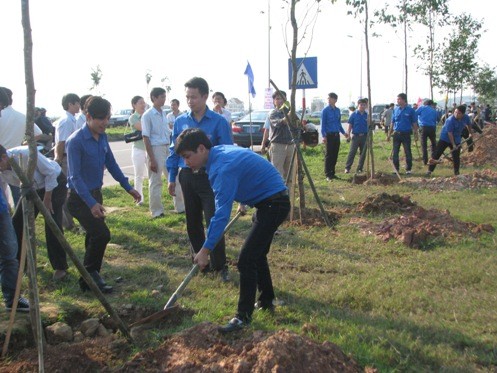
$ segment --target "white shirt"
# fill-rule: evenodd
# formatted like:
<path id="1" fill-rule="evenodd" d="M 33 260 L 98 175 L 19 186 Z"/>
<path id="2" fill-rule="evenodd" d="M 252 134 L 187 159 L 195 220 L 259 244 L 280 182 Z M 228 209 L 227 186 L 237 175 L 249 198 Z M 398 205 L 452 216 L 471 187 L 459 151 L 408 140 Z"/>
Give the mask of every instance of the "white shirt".
<path id="1" fill-rule="evenodd" d="M 84 126 L 86 122 L 86 118 L 85 114 L 81 113 L 78 117 L 76 121 L 76 129 L 80 129 L 80 128 L 84 127 Z"/>
<path id="2" fill-rule="evenodd" d="M 144 113 L 141 120 L 142 126 L 142 135 L 148 137 L 152 146 L 163 145 L 169 145 L 170 141 L 171 131 L 167 119 L 162 110 L 160 112 L 152 106 Z"/>
<path id="3" fill-rule="evenodd" d="M 1 111 L 0 115 L 0 144 L 7 149 L 19 146 L 23 143 L 25 137 L 26 127 L 26 116 L 23 114 L 13 109 L 12 106 L 8 106 Z M 34 135 L 37 136 L 42 134 L 42 132 L 38 126 L 34 123 Z"/>
<path id="4" fill-rule="evenodd" d="M 76 123 L 76 119 L 74 115 L 66 111 L 66 116 L 62 118 L 55 123 L 55 143 L 64 142 L 68 139 L 71 134 L 77 130 Z"/>
<path id="5" fill-rule="evenodd" d="M 178 115 L 176 115 L 172 112 L 168 113 L 166 119 L 167 117 L 167 121 L 171 129 L 173 128 L 174 124 L 175 121 L 178 116 L 182 114 L 179 110 Z"/>
<path id="6" fill-rule="evenodd" d="M 47 158 L 40 153 L 38 153 L 37 159 L 37 163 L 33 179 L 35 189 L 45 189 L 45 191 L 51 191 L 56 188 L 58 184 L 57 179 L 61 172 L 61 168 L 58 163 Z M 14 158 L 20 166 L 23 171 L 26 172 L 27 168 L 29 154 L 29 150 L 28 146 L 19 146 L 8 150 L 7 151 L 7 155 Z M 12 185 L 20 186 L 20 181 L 19 179 L 13 170 L 8 170 L 0 172 L 3 179 Z"/>

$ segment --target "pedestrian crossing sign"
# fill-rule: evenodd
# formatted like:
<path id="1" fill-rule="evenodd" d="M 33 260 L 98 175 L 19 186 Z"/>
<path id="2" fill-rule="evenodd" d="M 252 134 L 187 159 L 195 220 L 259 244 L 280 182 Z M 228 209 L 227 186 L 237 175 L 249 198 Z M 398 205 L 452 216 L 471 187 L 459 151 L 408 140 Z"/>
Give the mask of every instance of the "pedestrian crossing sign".
<path id="1" fill-rule="evenodd" d="M 296 58 L 296 62 L 297 78 L 295 88 L 300 89 L 318 88 L 317 73 L 317 57 L 306 57 L 304 58 Z M 291 59 L 288 60 L 289 72 L 289 89 L 292 89 L 293 68 Z"/>

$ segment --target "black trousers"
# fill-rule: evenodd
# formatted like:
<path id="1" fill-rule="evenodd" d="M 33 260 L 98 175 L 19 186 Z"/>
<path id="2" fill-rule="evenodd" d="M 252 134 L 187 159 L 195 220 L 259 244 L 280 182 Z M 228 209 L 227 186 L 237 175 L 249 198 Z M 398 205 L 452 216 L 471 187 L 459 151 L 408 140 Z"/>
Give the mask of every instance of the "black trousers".
<path id="1" fill-rule="evenodd" d="M 430 157 L 434 158 L 435 151 L 436 145 L 436 126 L 420 126 L 421 142 L 422 153 L 423 159 L 423 163 L 426 165 L 428 162 L 428 138 L 431 144 L 431 148 Z"/>
<path id="2" fill-rule="evenodd" d="M 393 134 L 393 163 L 398 172 L 400 165 L 399 158 L 400 146 L 403 146 L 406 158 L 406 171 L 410 171 L 412 168 L 412 163 L 411 140 L 411 133 L 407 132 L 399 132 L 395 131 Z"/>
<path id="3" fill-rule="evenodd" d="M 237 314 L 237 318 L 247 322 L 250 321 L 253 313 L 257 290 L 260 292 L 259 299 L 262 306 L 270 306 L 275 297 L 267 256 L 275 233 L 277 229 L 286 218 L 290 210 L 290 202 L 288 196 L 282 196 L 274 199 L 261 202 L 256 205 L 256 211 L 253 216 L 251 229 L 242 247 L 238 262 L 238 268 L 240 275 L 240 290 Z"/>
<path id="4" fill-rule="evenodd" d="M 67 206 L 72 216 L 77 219 L 86 232 L 85 241 L 85 254 L 83 263 L 88 272 L 96 271 L 100 272 L 106 247 L 111 238 L 110 232 L 105 222 L 105 218 L 95 218 L 92 213 L 91 210 L 75 191 L 70 191 L 67 202 Z M 92 195 L 98 203 L 103 204 L 102 194 L 100 189 L 91 190 Z"/>
<path id="5" fill-rule="evenodd" d="M 66 253 L 62 246 L 46 222 L 45 223 L 45 231 L 47 251 L 50 263 L 53 269 L 66 270 L 68 267 Z M 55 212 L 51 215 L 54 220 L 61 231 L 63 231 L 62 223 L 63 213 L 62 212 L 67 193 L 66 181 L 66 177 L 62 171 L 57 179 L 58 185 L 52 192 L 52 207 Z M 18 244 L 18 259 L 20 259 L 21 248 L 23 233 L 23 214 L 21 208 L 16 211 L 13 217 L 13 223 L 17 238 Z M 37 190 L 37 193 L 41 200 L 43 200 L 45 192 L 44 188 Z M 35 206 L 35 217 L 38 215 L 39 211 Z"/>
<path id="6" fill-rule="evenodd" d="M 340 133 L 326 133 L 326 143 L 325 166 L 325 177 L 332 178 L 335 174 L 335 168 L 337 161 L 338 156 L 340 147 Z"/>
<path id="7" fill-rule="evenodd" d="M 192 172 L 191 168 L 183 168 L 179 173 L 179 180 L 184 197 L 187 232 L 193 251 L 198 254 L 205 241 L 205 230 L 209 225 L 215 211 L 215 203 L 214 194 L 208 179 L 208 175 L 202 170 L 196 173 Z M 221 240 L 210 254 L 210 266 L 212 270 L 219 271 L 225 268 L 226 262 L 225 241 L 224 236 Z M 205 217 L 205 227 L 203 222 Z"/>
<path id="8" fill-rule="evenodd" d="M 433 158 L 437 160 L 441 157 L 444 152 L 444 151 L 448 146 L 451 150 L 453 149 L 451 144 L 440 139 L 435 150 L 435 153 Z M 455 175 L 459 175 L 460 163 L 460 147 L 458 147 L 457 150 L 451 152 L 450 155 L 452 156 L 454 172 Z M 431 172 L 435 170 L 436 164 L 434 164 L 429 166 L 429 171 Z"/>

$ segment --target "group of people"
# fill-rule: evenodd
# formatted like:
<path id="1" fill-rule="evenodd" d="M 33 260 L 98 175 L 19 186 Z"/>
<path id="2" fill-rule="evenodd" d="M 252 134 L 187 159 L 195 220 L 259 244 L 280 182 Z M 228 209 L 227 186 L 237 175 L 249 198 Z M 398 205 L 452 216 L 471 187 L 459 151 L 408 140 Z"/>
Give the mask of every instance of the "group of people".
<path id="1" fill-rule="evenodd" d="M 392 140 L 392 148 L 391 159 L 397 175 L 400 168 L 400 147 L 404 148 L 407 175 L 412 174 L 413 161 L 410 138 L 414 137 L 416 145 L 420 135 L 423 165 L 429 166 L 425 176 L 430 176 L 447 148 L 450 148 L 451 155 L 446 157 L 452 160 L 455 175 L 459 175 L 462 138 L 466 139 L 468 149 L 472 151 L 472 135 L 473 131 L 481 132 L 474 109 L 474 102 L 468 110 L 465 105 L 455 105 L 452 113 L 445 119 L 440 117 L 433 100 L 427 99 L 416 109 L 408 103 L 406 93 L 400 93 L 397 97 L 397 105 L 388 104 L 382 114 L 382 122 L 388 141 Z M 324 172 L 328 181 L 338 178 L 335 171 L 340 145 L 340 133 L 351 143 L 345 167 L 345 173 L 350 173 L 358 149 L 361 153 L 356 173 L 362 173 L 367 149 L 368 124 L 367 99 L 360 99 L 349 117 L 347 131 L 342 128 L 340 110 L 336 105 L 338 97 L 335 93 L 329 93 L 328 98 L 328 105 L 321 112 L 321 130 L 323 141 L 326 147 Z M 441 119 L 443 123 L 438 143 L 436 137 L 436 128 Z M 466 110 L 470 111 L 470 115 L 466 114 Z"/>
<path id="2" fill-rule="evenodd" d="M 178 100 L 171 101 L 173 111 L 169 117 L 161 111 L 166 99 L 166 92 L 161 88 L 153 88 L 150 95 L 153 106 L 146 111 L 143 97 L 132 97 L 133 112 L 129 124 L 142 132 L 143 144 L 135 143 L 132 152 L 134 163 L 147 162 L 150 182 L 150 207 L 153 218 L 163 216 L 162 195 L 162 174 L 168 178 L 168 192 L 173 198 L 182 193 L 188 235 L 193 252 L 192 259 L 204 272 L 217 271 L 224 282 L 229 279 L 223 233 L 235 201 L 240 202 L 239 211 L 246 212 L 246 205 L 256 208 L 252 221 L 252 227 L 241 250 L 238 266 L 240 274 L 240 293 L 237 313 L 228 324 L 218 330 L 223 333 L 238 330 L 249 324 L 255 309 L 273 311 L 274 292 L 267 257 L 274 234 L 289 212 L 290 206 L 287 188 L 279 171 L 263 158 L 248 150 L 234 146 L 224 95 L 218 92 L 213 96 L 214 110 L 208 108 L 209 86 L 203 78 L 195 77 L 185 83 L 186 101 L 190 110 L 180 114 Z M 111 293 L 113 289 L 100 274 L 106 247 L 111 238 L 109 229 L 105 222 L 106 213 L 102 193 L 104 168 L 132 196 L 135 203 L 140 204 L 143 199 L 143 178 L 135 181 L 135 187 L 131 186 L 115 160 L 105 132 L 111 113 L 111 103 L 100 96 L 79 97 L 74 94 L 66 94 L 61 101 L 67 114 L 55 124 L 53 161 L 39 153 L 34 180 L 36 191 L 62 231 L 63 204 L 71 216 L 78 220 L 85 232 L 85 251 L 83 264 L 102 293 Z M 9 308 L 13 302 L 18 265 L 19 244 L 22 240 L 22 214 L 12 220 L 6 200 L 1 192 L 0 203 L 0 228 L 3 232 L 0 241 L 0 274 L 5 304 Z M 47 226 L 46 231 L 48 255 L 54 271 L 54 279 L 61 280 L 67 275 L 66 253 Z M 13 158 L 22 164 L 28 160 L 28 147 L 0 147 L 0 175 L 11 184 L 17 175 L 10 169 L 9 158 Z M 0 118 L 7 106 L 8 100 L 2 98 L 4 91 L 0 90 Z M 21 297 L 17 310 L 29 310 L 29 303 Z M 78 282 L 82 291 L 90 290 L 88 285 L 81 276 Z M 81 108 L 82 116 L 75 118 Z M 256 300 L 257 289 L 261 293 Z"/>

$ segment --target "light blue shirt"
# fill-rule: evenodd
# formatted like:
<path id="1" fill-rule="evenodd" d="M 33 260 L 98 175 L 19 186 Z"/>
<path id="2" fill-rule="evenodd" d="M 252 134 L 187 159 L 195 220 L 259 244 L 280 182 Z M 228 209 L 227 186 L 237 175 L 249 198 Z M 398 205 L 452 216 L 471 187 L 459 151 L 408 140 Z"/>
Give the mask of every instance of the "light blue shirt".
<path id="1" fill-rule="evenodd" d="M 169 145 L 171 132 L 166 116 L 161 109 L 160 113 L 155 107 L 151 107 L 143 114 L 141 119 L 142 127 L 142 136 L 148 137 L 152 146 L 165 145 Z"/>
<path id="2" fill-rule="evenodd" d="M 172 142 L 170 149 L 170 154 L 166 161 L 166 167 L 168 171 L 169 182 L 175 182 L 179 167 L 183 168 L 187 167 L 183 159 L 179 155 L 174 152 L 174 143 L 182 131 L 189 128 L 198 128 L 205 132 L 213 146 L 225 144 L 228 145 L 233 145 L 233 140 L 230 126 L 224 117 L 206 107 L 206 111 L 199 123 L 192 115 L 191 111 L 183 114 L 177 117 L 174 123 Z"/>
<path id="3" fill-rule="evenodd" d="M 287 189 L 280 174 L 274 166 L 264 158 L 250 150 L 232 145 L 220 145 L 210 149 L 208 161 L 206 165 L 206 171 L 215 196 L 215 213 L 210 222 L 204 247 L 212 251 L 222 234 L 229 220 L 234 201 L 247 205 L 252 206 L 277 193 Z"/>
<path id="4" fill-rule="evenodd" d="M 105 167 L 117 182 L 127 191 L 132 190 L 131 186 L 116 162 L 108 142 L 106 133 L 100 134 L 98 140 L 93 137 L 89 129 L 88 124 L 86 126 L 72 134 L 66 142 L 66 150 L 68 162 L 68 187 L 76 192 L 81 197 L 88 207 L 92 208 L 97 202 L 91 195 L 91 191 L 102 187 L 104 169 Z"/>
<path id="5" fill-rule="evenodd" d="M 77 123 L 76 119 L 74 115 L 67 111 L 66 112 L 66 117 L 62 118 L 55 126 L 55 143 L 67 141 L 70 135 L 77 130 L 76 123 Z"/>

